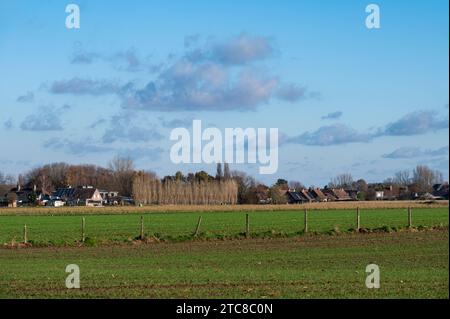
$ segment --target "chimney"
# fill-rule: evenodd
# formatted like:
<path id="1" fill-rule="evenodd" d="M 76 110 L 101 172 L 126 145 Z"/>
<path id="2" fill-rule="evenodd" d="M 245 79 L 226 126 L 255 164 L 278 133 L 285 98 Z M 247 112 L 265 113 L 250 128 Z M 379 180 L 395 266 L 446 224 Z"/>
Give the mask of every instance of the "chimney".
<path id="1" fill-rule="evenodd" d="M 34 183 L 33 187 L 33 191 L 36 192 L 36 185 Z"/>
<path id="2" fill-rule="evenodd" d="M 17 184 L 17 191 L 20 191 L 21 189 L 21 185 L 19 184 Z"/>

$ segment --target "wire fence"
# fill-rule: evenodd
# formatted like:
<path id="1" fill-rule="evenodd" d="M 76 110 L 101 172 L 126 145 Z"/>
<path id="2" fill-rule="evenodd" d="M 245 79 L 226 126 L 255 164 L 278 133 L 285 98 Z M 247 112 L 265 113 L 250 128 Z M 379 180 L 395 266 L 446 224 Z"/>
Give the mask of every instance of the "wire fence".
<path id="1" fill-rule="evenodd" d="M 232 236 L 241 235 L 252 236 L 266 232 L 279 233 L 315 232 L 342 231 L 361 229 L 371 229 L 384 227 L 395 228 L 426 226 L 448 226 L 449 222 L 448 208 L 433 208 L 413 209 L 361 210 L 313 210 L 309 211 L 305 210 L 280 212 L 260 212 L 238 213 L 234 212 L 164 213 L 151 213 L 140 215 L 119 215 L 23 216 L 0 216 L 0 243 L 23 242 L 58 244 L 80 243 L 87 239 L 101 241 L 127 241 L 146 237 L 171 238 L 196 235 L 225 236 Z"/>

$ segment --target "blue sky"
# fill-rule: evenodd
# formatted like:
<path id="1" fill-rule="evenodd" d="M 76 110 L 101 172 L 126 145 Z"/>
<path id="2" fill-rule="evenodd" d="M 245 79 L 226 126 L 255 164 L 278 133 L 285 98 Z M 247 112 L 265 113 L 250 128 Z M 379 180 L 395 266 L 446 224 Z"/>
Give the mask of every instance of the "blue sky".
<path id="1" fill-rule="evenodd" d="M 283 136 L 279 152 L 279 169 L 276 175 L 258 175 L 258 164 L 231 165 L 233 169 L 244 170 L 264 182 L 270 183 L 280 177 L 310 185 L 324 185 L 336 174 L 349 172 L 356 178 L 377 181 L 391 176 L 398 170 L 413 168 L 417 164 L 426 164 L 443 172 L 448 180 L 448 1 L 377 1 L 381 12 L 381 29 L 367 29 L 365 25 L 367 1 L 194 1 L 19 1 L 0 1 L 0 133 L 3 142 L 0 154 L 0 172 L 16 174 L 41 164 L 60 161 L 104 165 L 116 154 L 133 156 L 138 168 L 153 170 L 162 175 L 201 169 L 214 172 L 216 167 L 205 165 L 174 165 L 169 160 L 171 127 L 189 125 L 193 119 L 201 119 L 205 126 L 228 127 L 278 127 Z M 68 3 L 78 4 L 81 12 L 81 29 L 67 29 L 65 8 Z"/>

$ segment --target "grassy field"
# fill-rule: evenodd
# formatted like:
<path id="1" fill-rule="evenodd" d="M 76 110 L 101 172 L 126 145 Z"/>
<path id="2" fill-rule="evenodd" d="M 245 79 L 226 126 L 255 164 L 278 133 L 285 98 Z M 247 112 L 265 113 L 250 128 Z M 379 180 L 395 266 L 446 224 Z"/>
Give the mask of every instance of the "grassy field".
<path id="1" fill-rule="evenodd" d="M 398 209 L 411 207 L 414 208 L 438 208 L 449 207 L 449 200 L 431 201 L 416 201 L 355 201 L 310 203 L 306 203 L 301 205 L 234 205 L 148 205 L 140 207 L 138 206 L 107 206 L 99 208 L 65 206 L 56 208 L 52 207 L 14 208 L 10 208 L 0 207 L 0 216 L 13 215 L 73 215 L 104 214 L 108 215 L 117 214 L 138 214 L 154 212 L 158 213 L 165 212 L 221 212 L 230 211 L 234 212 L 263 211 L 294 211 L 305 208 L 309 210 L 320 210 L 353 209 L 359 207 L 362 209 L 379 209 L 396 208 Z"/>
<path id="2" fill-rule="evenodd" d="M 199 217 L 202 216 L 202 223 L 200 229 L 200 238 L 209 238 L 236 237 L 243 236 L 245 229 L 245 212 L 180 212 L 162 213 L 141 211 L 141 214 L 90 214 L 46 215 L 38 214 L 0 215 L 0 243 L 4 244 L 23 241 L 23 225 L 27 225 L 29 242 L 34 246 L 45 245 L 77 245 L 81 237 L 81 218 L 85 215 L 87 242 L 91 244 L 130 242 L 140 235 L 140 218 L 143 216 L 145 233 L 148 238 L 173 241 L 191 239 Z M 274 235 L 281 236 L 299 235 L 304 229 L 304 213 L 300 210 L 295 211 L 279 211 L 249 212 L 250 222 L 250 232 L 252 237 L 270 236 Z M 331 231 L 338 232 L 346 232 L 356 227 L 356 214 L 354 209 L 347 209 L 335 210 L 311 210 L 308 214 L 308 227 L 310 232 L 326 233 Z M 397 229 L 406 227 L 408 223 L 407 209 L 392 208 L 388 209 L 362 209 L 360 221 L 363 228 L 371 229 L 384 227 Z M 448 226 L 449 214 L 447 206 L 438 208 L 413 208 L 413 225 L 429 227 L 438 226 Z M 101 211 L 101 208 L 93 211 Z"/>
<path id="3" fill-rule="evenodd" d="M 308 213 L 309 234 L 303 234 L 304 212 L 300 210 L 260 211 L 245 210 L 217 211 L 156 211 L 143 208 L 125 213 L 111 210 L 109 214 L 101 209 L 76 209 L 70 212 L 51 214 L 40 211 L 36 214 L 33 208 L 0 215 L 0 243 L 5 243 L 0 250 L 0 298 L 70 298 L 74 297 L 91 298 L 352 298 L 448 298 L 448 235 L 449 215 L 448 206 L 426 206 L 413 208 L 413 224 L 416 228 L 407 231 L 408 216 L 406 208 L 361 208 L 361 228 L 369 230 L 380 228 L 382 232 L 355 233 L 356 221 L 355 209 L 311 209 Z M 371 263 L 379 264 L 381 271 L 381 289 L 372 290 L 365 287 L 365 266 Z M 65 289 L 65 265 L 78 264 L 81 270 L 81 289 Z M 32 247 L 10 245 L 22 241 L 24 223 L 28 228 L 28 238 Z M 143 217 L 147 241 L 134 240 L 139 236 L 141 215 Z M 86 221 L 86 244 L 80 245 L 82 216 Z M 246 213 L 250 214 L 250 239 L 244 239 Z M 200 215 L 202 219 L 199 239 L 191 238 Z"/>
<path id="4" fill-rule="evenodd" d="M 51 247 L 27 249 L 0 249 L 0 298 L 164 298 L 448 298 L 449 258 L 448 229 L 414 232 L 406 231 L 391 233 L 347 234 L 336 236 L 321 235 L 284 238 L 192 242 L 101 246 L 97 247 Z M 365 284 L 365 266 L 373 262 L 380 267 L 381 289 L 366 289 Z M 80 266 L 81 289 L 66 289 L 65 284 L 65 266 L 74 263 Z"/>

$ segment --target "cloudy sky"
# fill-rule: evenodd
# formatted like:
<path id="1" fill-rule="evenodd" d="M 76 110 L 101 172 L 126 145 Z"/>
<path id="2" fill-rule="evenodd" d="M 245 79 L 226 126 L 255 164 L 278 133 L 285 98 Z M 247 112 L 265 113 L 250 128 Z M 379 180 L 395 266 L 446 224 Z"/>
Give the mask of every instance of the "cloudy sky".
<path id="1" fill-rule="evenodd" d="M 0 171 L 15 174 L 48 162 L 91 163 L 106 165 L 115 154 L 132 156 L 138 168 L 154 170 L 160 175 L 203 169 L 214 173 L 214 165 L 189 164 L 177 165 L 170 162 L 170 130 L 175 127 L 191 127 L 193 119 L 200 119 L 205 127 L 278 128 L 280 132 L 279 169 L 275 175 L 258 175 L 258 164 L 233 164 L 232 168 L 248 172 L 263 182 L 271 183 L 279 177 L 301 181 L 307 185 L 323 185 L 338 173 L 352 173 L 353 177 L 374 181 L 392 176 L 395 171 L 425 164 L 442 171 L 448 180 L 449 151 L 448 62 L 448 1 L 377 1 L 381 11 L 381 29 L 367 29 L 365 25 L 367 1 L 262 1 L 258 0 L 236 1 L 18 1 L 0 1 L 0 135 L 2 139 L 0 151 Z M 66 29 L 67 3 L 77 3 L 81 11 L 80 29 Z"/>

